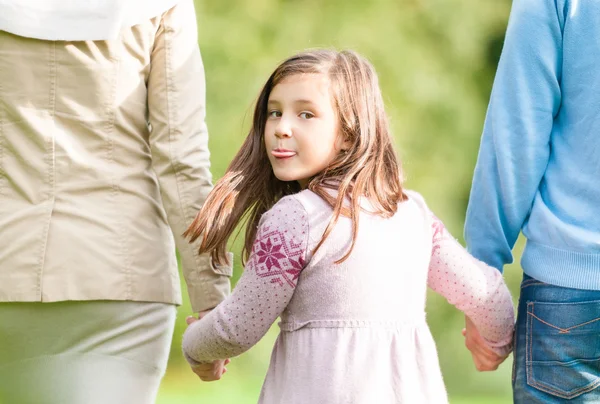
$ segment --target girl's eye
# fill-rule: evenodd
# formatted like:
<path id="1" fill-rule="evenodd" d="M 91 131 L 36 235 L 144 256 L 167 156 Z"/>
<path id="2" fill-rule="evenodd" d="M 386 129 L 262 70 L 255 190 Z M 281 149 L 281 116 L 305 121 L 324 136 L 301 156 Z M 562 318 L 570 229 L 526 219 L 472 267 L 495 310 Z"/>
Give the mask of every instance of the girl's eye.
<path id="1" fill-rule="evenodd" d="M 314 117 L 314 114 L 313 114 L 309 112 L 301 112 L 299 116 L 303 119 L 310 119 Z"/>
<path id="2" fill-rule="evenodd" d="M 272 118 L 276 118 L 281 117 L 281 112 L 276 110 L 271 110 L 273 111 L 269 111 L 268 116 L 268 117 Z"/>

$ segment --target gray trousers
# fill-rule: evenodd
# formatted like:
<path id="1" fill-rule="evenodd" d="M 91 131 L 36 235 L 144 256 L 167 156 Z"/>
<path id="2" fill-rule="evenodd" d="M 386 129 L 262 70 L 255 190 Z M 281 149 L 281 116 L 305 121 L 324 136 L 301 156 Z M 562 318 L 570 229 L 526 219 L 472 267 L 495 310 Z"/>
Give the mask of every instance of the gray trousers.
<path id="1" fill-rule="evenodd" d="M 104 301 L 83 302 L 35 303 L 0 303 L 0 404 L 149 404 L 154 403 L 161 379 L 165 373 L 176 315 L 176 306 L 159 303 Z"/>

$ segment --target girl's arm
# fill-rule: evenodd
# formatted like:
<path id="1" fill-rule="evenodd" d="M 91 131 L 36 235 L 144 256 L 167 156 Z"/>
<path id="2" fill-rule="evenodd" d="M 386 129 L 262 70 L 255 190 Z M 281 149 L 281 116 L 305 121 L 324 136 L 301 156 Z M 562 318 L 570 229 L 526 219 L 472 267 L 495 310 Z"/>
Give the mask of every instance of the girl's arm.
<path id="1" fill-rule="evenodd" d="M 428 285 L 434 290 L 442 295 L 452 304 L 471 318 L 481 335 L 492 349 L 500 355 L 505 355 L 510 351 L 514 324 L 514 311 L 511 296 L 500 272 L 471 256 L 448 232 L 441 221 L 436 217 L 432 215 L 432 253 L 429 270 Z"/>
<path id="2" fill-rule="evenodd" d="M 183 336 L 183 353 L 192 366 L 239 355 L 253 346 L 263 337 L 291 300 L 299 276 L 305 265 L 308 236 L 308 220 L 306 212 L 301 204 L 292 197 L 285 197 L 262 217 L 252 251 L 244 271 L 232 294 L 201 320 L 190 325 Z"/>

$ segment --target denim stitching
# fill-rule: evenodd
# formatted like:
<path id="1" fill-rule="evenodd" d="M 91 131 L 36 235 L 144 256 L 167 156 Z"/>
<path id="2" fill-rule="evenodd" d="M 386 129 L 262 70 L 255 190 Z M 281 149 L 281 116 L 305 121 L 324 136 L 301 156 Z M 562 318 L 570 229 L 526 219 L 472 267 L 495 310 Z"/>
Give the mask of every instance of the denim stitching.
<path id="1" fill-rule="evenodd" d="M 527 360 L 526 366 L 527 370 L 527 384 L 539 390 L 561 398 L 569 399 L 574 398 L 584 393 L 591 391 L 600 386 L 600 378 L 591 384 L 569 392 L 566 392 L 545 384 L 534 379 L 533 371 L 532 346 L 533 319 L 534 317 L 546 324 L 560 330 L 561 329 L 545 322 L 538 318 L 534 313 L 534 302 L 528 303 L 527 314 L 528 315 L 526 332 L 527 348 L 526 356 Z M 591 322 L 600 320 L 600 318 L 591 321 Z M 583 323 L 588 325 L 589 322 Z"/>
<path id="2" fill-rule="evenodd" d="M 541 285 L 549 285 L 545 283 L 537 280 L 535 279 L 530 279 L 523 282 L 522 281 L 521 289 L 524 289 L 530 286 Z"/>
<path id="3" fill-rule="evenodd" d="M 516 379 L 517 361 L 517 340 L 518 340 L 517 336 L 517 332 L 516 328 L 513 332 L 513 362 L 511 378 L 513 389 L 515 384 Z"/>
<path id="4" fill-rule="evenodd" d="M 540 390 L 545 392 L 562 398 L 569 399 L 574 398 L 584 393 L 588 392 L 597 388 L 600 384 L 600 380 L 597 381 L 588 386 L 583 387 L 568 393 L 550 386 L 541 383 L 534 380 L 530 385 Z"/>
<path id="5" fill-rule="evenodd" d="M 526 373 L 527 383 L 531 385 L 533 377 L 532 360 L 532 337 L 531 339 L 532 318 L 530 315 L 530 310 L 532 313 L 532 310 L 534 303 L 530 301 L 527 305 L 526 333 Z"/>
<path id="6" fill-rule="evenodd" d="M 600 362 L 600 358 L 586 359 L 580 358 L 582 359 L 573 359 L 569 361 L 564 362 L 564 361 L 553 360 L 549 361 L 531 361 L 534 363 L 539 366 L 547 366 L 562 365 L 565 367 L 570 367 L 574 364 L 585 363 L 593 363 Z"/>
<path id="7" fill-rule="evenodd" d="M 544 324 L 545 324 L 555 329 L 559 330 L 559 333 L 564 334 L 568 333 L 572 330 L 597 321 L 600 321 L 600 317 L 583 323 L 566 328 L 564 328 L 558 327 L 541 319 L 532 312 L 531 315 L 532 316 Z"/>

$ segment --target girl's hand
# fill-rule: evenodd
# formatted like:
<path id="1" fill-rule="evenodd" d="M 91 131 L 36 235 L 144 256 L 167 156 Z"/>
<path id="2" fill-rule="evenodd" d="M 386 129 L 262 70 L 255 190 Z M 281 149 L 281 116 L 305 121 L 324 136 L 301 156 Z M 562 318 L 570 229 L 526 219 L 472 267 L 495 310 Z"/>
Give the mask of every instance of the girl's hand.
<path id="1" fill-rule="evenodd" d="M 230 363 L 230 359 L 223 360 L 217 360 L 211 363 L 207 364 L 203 364 L 191 366 L 192 371 L 203 381 L 213 381 L 220 380 L 223 374 L 227 372 L 227 368 L 225 366 Z M 187 317 L 186 322 L 188 326 L 197 321 L 203 317 L 211 311 L 209 310 L 199 313 L 198 319 L 191 316 Z"/>
<path id="2" fill-rule="evenodd" d="M 462 331 L 462 334 L 465 338 L 465 344 L 467 348 L 471 352 L 473 361 L 475 366 L 478 371 L 491 371 L 496 370 L 501 363 L 508 357 L 508 354 L 504 356 L 501 356 L 489 347 L 479 333 L 477 329 L 468 316 L 465 316 L 465 327 Z"/>
<path id="3" fill-rule="evenodd" d="M 229 358 L 225 360 L 219 360 L 215 361 L 211 364 L 204 364 L 191 367 L 192 371 L 203 381 L 207 382 L 220 380 L 223 374 L 227 372 L 227 368 L 224 366 L 231 362 Z"/>

